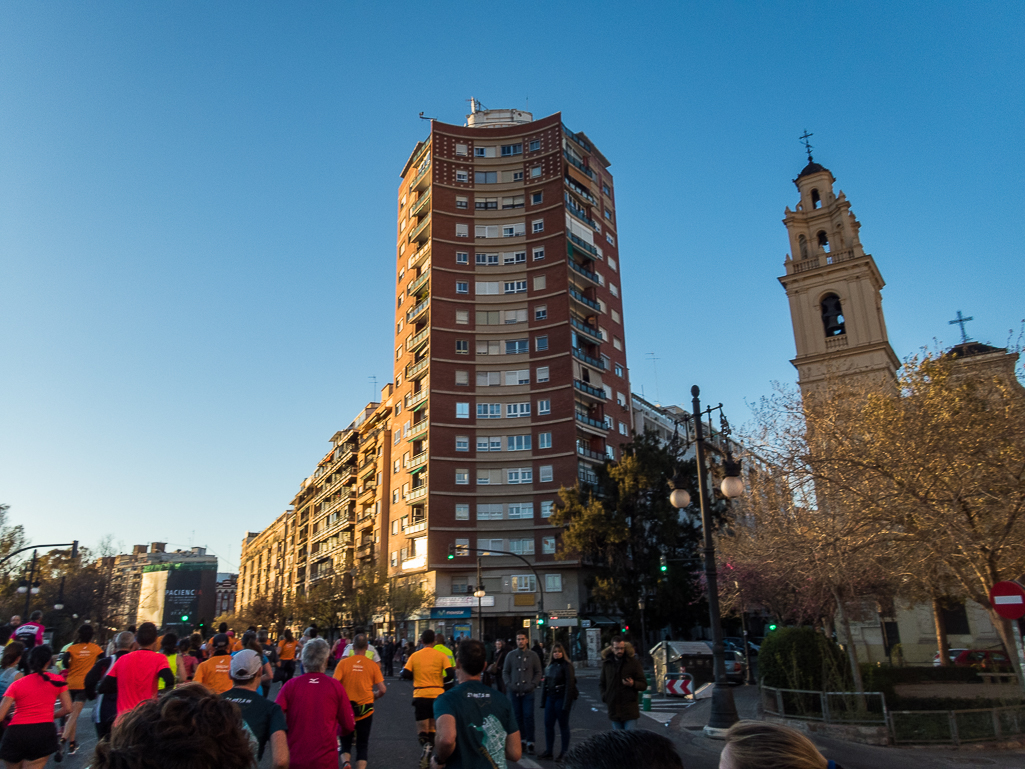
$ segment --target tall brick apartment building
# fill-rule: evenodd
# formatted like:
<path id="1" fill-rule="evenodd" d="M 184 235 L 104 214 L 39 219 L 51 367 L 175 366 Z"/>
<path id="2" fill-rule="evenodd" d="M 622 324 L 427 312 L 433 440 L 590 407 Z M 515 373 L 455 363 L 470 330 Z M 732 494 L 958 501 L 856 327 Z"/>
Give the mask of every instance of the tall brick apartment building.
<path id="1" fill-rule="evenodd" d="M 559 113 L 539 120 L 518 110 L 482 110 L 475 101 L 465 127 L 432 121 L 430 137 L 417 145 L 403 169 L 398 194 L 395 337 L 396 414 L 392 421 L 393 495 L 388 563 L 393 577 L 425 572 L 438 597 L 436 613 L 469 623 L 478 554 L 491 549 L 518 552 L 534 563 L 542 584 L 515 557 L 496 555 L 482 556 L 486 632 L 506 632 L 537 616 L 539 591 L 544 591 L 545 612 L 571 621 L 587 603 L 577 561 L 555 559 L 558 531 L 547 522 L 560 487 L 593 481 L 595 465 L 619 456 L 620 444 L 629 441 L 631 418 L 623 320 L 614 187 L 606 159 L 585 134 L 567 129 Z"/>

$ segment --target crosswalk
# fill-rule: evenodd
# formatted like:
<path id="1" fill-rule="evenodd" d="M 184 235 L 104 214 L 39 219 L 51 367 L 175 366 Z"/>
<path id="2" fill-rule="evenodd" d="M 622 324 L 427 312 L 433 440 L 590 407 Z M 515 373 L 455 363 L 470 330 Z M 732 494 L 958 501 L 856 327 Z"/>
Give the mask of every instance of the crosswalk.
<path id="1" fill-rule="evenodd" d="M 650 711 L 641 710 L 641 714 L 663 725 L 667 725 L 676 715 L 682 712 L 694 704 L 692 700 L 687 700 L 675 698 L 653 698 Z"/>

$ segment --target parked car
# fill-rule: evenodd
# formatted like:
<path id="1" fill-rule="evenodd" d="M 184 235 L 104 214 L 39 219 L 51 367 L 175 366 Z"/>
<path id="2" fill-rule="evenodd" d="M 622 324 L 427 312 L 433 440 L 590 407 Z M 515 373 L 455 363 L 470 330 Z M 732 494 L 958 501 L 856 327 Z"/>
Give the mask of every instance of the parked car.
<path id="1" fill-rule="evenodd" d="M 734 650 L 727 650 L 725 653 L 725 664 L 727 680 L 731 682 L 741 684 L 745 683 L 746 671 L 746 660 L 744 656 L 741 652 Z"/>
<path id="2" fill-rule="evenodd" d="M 744 647 L 743 638 L 739 637 L 723 637 L 724 645 L 726 649 L 730 649 L 741 652 L 745 652 Z M 747 647 L 747 653 L 753 656 L 757 656 L 759 650 L 759 646 L 749 640 Z"/>
<path id="3" fill-rule="evenodd" d="M 1003 650 L 988 650 L 966 649 L 961 651 L 953 660 L 955 666 L 976 668 L 982 671 L 993 672 L 1012 672 L 1011 661 L 1008 655 Z"/>
<path id="4" fill-rule="evenodd" d="M 959 655 L 968 650 L 963 648 L 952 648 L 948 650 L 949 652 L 949 660 L 953 663 L 958 656 Z M 938 650 L 934 655 L 933 660 L 933 666 L 940 667 L 940 654 Z"/>

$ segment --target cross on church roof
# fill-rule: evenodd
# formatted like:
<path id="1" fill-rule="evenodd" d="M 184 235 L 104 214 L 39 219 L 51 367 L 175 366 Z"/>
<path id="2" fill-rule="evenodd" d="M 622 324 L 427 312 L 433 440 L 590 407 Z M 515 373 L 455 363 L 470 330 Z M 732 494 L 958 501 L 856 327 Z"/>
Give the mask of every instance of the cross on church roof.
<path id="1" fill-rule="evenodd" d="M 808 156 L 809 162 L 812 162 L 812 147 L 808 140 L 813 134 L 808 132 L 805 128 L 804 134 L 801 136 L 799 138 L 805 146 Z"/>
<path id="2" fill-rule="evenodd" d="M 970 340 L 965 331 L 964 323 L 974 320 L 973 316 L 965 317 L 962 316 L 962 312 L 958 310 L 956 319 L 948 321 L 948 325 L 959 325 L 962 336 L 962 343 L 966 343 Z"/>

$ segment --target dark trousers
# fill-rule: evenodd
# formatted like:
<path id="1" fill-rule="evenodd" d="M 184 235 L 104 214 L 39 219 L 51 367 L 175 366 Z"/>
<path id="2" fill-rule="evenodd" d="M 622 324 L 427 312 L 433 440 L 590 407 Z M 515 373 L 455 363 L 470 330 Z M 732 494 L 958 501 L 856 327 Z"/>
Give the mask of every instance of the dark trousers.
<path id="1" fill-rule="evenodd" d="M 534 715 L 534 691 L 526 693 L 509 693 L 508 695 L 512 703 L 514 716 L 520 727 L 521 742 L 534 743 L 535 728 Z"/>
<path id="2" fill-rule="evenodd" d="M 394 676 L 394 656 L 388 656 L 384 658 L 383 662 L 384 670 L 384 675 L 390 676 Z"/>
<path id="3" fill-rule="evenodd" d="M 341 740 L 342 752 L 351 756 L 354 761 L 368 761 L 368 748 L 373 715 L 373 714 L 355 722 L 355 732 L 342 736 Z M 354 736 L 355 737 L 356 751 L 354 756 L 351 750 Z"/>
<path id="4" fill-rule="evenodd" d="M 560 729 L 561 739 L 560 753 L 565 753 L 568 748 L 570 739 L 569 718 L 570 710 L 564 709 L 565 701 L 564 697 L 557 697 L 549 696 L 544 705 L 545 716 L 544 720 L 546 744 L 546 753 L 554 754 L 555 725 L 557 721 Z"/>
<path id="5" fill-rule="evenodd" d="M 114 721 L 104 721 L 102 722 L 95 723 L 95 727 L 97 736 L 97 741 L 99 741 L 110 736 Z"/>
<path id="6" fill-rule="evenodd" d="M 283 660 L 281 663 L 281 668 L 283 672 L 283 682 L 286 682 L 294 676 L 296 669 L 295 660 Z"/>

